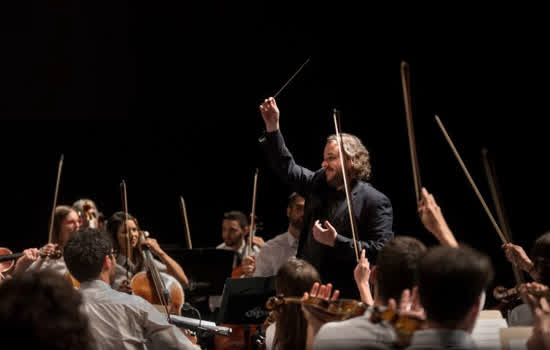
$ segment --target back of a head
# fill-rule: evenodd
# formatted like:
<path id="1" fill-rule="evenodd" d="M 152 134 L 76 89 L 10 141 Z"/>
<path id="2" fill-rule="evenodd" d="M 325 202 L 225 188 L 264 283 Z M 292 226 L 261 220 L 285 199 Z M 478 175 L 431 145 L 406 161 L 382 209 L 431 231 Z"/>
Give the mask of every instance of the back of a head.
<path id="1" fill-rule="evenodd" d="M 313 284 L 320 281 L 320 276 L 316 269 L 306 261 L 292 257 L 279 270 L 275 278 L 276 294 L 282 294 L 286 297 L 299 297 L 303 296 L 304 292 L 309 292 Z M 307 323 L 303 316 L 300 305 L 291 304 L 281 306 L 274 339 L 273 348 L 282 349 L 304 349 L 307 329 Z"/>
<path id="2" fill-rule="evenodd" d="M 80 282 L 90 281 L 98 278 L 102 270 L 105 257 L 111 253 L 112 243 L 105 232 L 101 229 L 84 228 L 76 232 L 73 238 L 69 240 L 64 249 L 64 257 L 67 267 L 72 275 Z"/>
<path id="3" fill-rule="evenodd" d="M 492 280 L 493 276 L 492 264 L 487 256 L 469 247 L 462 246 L 458 248 L 443 246 L 438 246 L 429 249 L 419 262 L 418 271 L 418 283 L 420 299 L 427 315 L 428 320 L 433 321 L 451 328 L 463 321 L 472 307 Z"/>
<path id="4" fill-rule="evenodd" d="M 378 254 L 376 265 L 376 280 L 379 297 L 386 302 L 391 298 L 399 301 L 403 289 L 410 289 L 417 284 L 416 277 L 416 272 L 418 261 L 425 252 L 426 248 L 423 243 L 414 238 L 406 236 L 399 236 L 385 244 Z"/>
<path id="5" fill-rule="evenodd" d="M 4 282 L 0 287 L 0 327 L 2 334 L 2 341 L 5 346 L 16 344 L 20 348 L 27 349 L 31 348 L 64 350 L 65 349 L 78 349 L 83 350 L 94 349 L 94 338 L 90 335 L 87 316 L 80 311 L 82 300 L 80 294 L 62 276 L 55 272 L 47 270 L 29 272 Z"/>
<path id="6" fill-rule="evenodd" d="M 531 254 L 535 269 L 538 275 L 538 282 L 546 285 L 550 285 L 550 232 L 547 232 L 537 239 L 533 248 Z"/>

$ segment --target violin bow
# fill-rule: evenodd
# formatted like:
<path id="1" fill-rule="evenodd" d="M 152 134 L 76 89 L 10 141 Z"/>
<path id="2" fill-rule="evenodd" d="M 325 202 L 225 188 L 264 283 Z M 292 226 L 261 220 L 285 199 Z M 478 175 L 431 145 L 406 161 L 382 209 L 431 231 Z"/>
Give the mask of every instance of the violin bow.
<path id="1" fill-rule="evenodd" d="M 248 255 L 251 255 L 253 251 L 252 248 L 252 244 L 256 229 L 255 224 L 256 201 L 257 193 L 257 187 L 259 171 L 257 167 L 255 173 L 254 178 L 253 189 L 252 208 L 250 216 L 250 222 L 248 242 Z"/>
<path id="2" fill-rule="evenodd" d="M 298 74 L 310 60 L 310 58 L 308 58 L 299 68 L 290 78 L 275 94 L 273 97 L 276 98 L 285 88 Z"/>
<path id="3" fill-rule="evenodd" d="M 420 177 L 420 171 L 416 147 L 414 128 L 412 113 L 412 108 L 410 90 L 410 71 L 408 63 L 402 60 L 401 65 L 401 77 L 404 101 L 409 144 L 412 167 L 415 193 L 417 202 L 419 204 L 422 185 Z"/>
<path id="4" fill-rule="evenodd" d="M 506 238 L 511 242 L 512 240 L 512 235 L 505 211 L 502 195 L 497 179 L 494 163 L 489 160 L 487 148 L 483 148 L 481 153 L 485 172 L 488 181 L 491 194 L 494 203 L 498 221 L 501 229 Z M 525 283 L 525 279 L 516 265 L 512 264 L 514 275 L 517 285 Z"/>
<path id="5" fill-rule="evenodd" d="M 491 212 L 482 196 L 469 172 L 467 169 L 454 144 L 447 132 L 439 117 L 436 114 L 435 119 L 443 134 L 454 154 L 464 172 L 474 191 L 486 212 L 492 224 L 500 238 L 503 243 L 508 243 L 509 241 L 504 234 L 495 220 Z"/>
<path id="6" fill-rule="evenodd" d="M 180 196 L 180 203 L 183 215 L 186 239 L 186 242 L 189 249 L 192 249 L 192 245 L 188 220 L 187 212 L 185 202 L 183 196 Z"/>
<path id="7" fill-rule="evenodd" d="M 53 231 L 55 212 L 57 204 L 58 193 L 63 164 L 64 156 L 63 154 L 62 154 L 59 161 L 58 168 L 56 184 L 54 195 L 53 205 L 50 219 L 49 232 L 48 243 L 52 243 L 53 237 Z"/>
<path id="8" fill-rule="evenodd" d="M 128 212 L 127 191 L 125 180 L 123 179 L 120 185 L 121 189 L 122 203 L 122 207 L 124 214 L 124 224 L 126 235 L 126 252 L 127 278 L 129 278 L 130 260 L 133 260 L 131 242 L 130 238 L 130 234 L 127 222 L 129 218 Z"/>
<path id="9" fill-rule="evenodd" d="M 344 156 L 344 148 L 343 139 L 340 130 L 340 112 L 335 108 L 333 112 L 333 117 L 334 121 L 339 152 L 345 191 L 348 210 L 352 232 L 353 243 L 356 257 L 356 261 L 359 261 L 358 232 L 357 234 L 357 223 L 354 215 L 353 204 L 351 200 L 351 196 L 350 192 L 349 181 L 345 165 Z"/>

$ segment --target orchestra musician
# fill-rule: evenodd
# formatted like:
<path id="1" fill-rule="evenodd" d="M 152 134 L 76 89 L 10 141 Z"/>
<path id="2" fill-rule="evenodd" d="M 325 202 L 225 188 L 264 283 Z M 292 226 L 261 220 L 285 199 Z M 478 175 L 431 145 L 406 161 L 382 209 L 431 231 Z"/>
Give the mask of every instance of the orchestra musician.
<path id="1" fill-rule="evenodd" d="M 95 228 L 102 227 L 103 221 L 99 218 L 103 216 L 103 215 L 98 209 L 94 201 L 90 199 L 79 199 L 73 203 L 72 207 L 76 210 L 78 214 L 81 219 L 81 226 Z"/>
<path id="2" fill-rule="evenodd" d="M 0 285 L 0 320 L 1 338 L 5 348 L 12 344 L 16 344 L 23 349 L 68 350 L 72 349 L 85 350 L 95 350 L 103 348 L 97 347 L 90 330 L 90 324 L 87 316 L 80 311 L 83 303 L 81 294 L 68 284 L 65 279 L 53 270 L 45 269 L 43 270 L 31 271 L 6 281 Z"/>
<path id="3" fill-rule="evenodd" d="M 24 255 L 19 258 L 14 268 L 13 275 L 17 275 L 27 270 L 31 271 L 34 270 L 51 269 L 65 276 L 67 270 L 63 256 L 62 256 L 65 245 L 75 232 L 80 226 L 80 221 L 77 212 L 69 206 L 62 205 L 56 207 L 54 212 L 53 221 L 52 242 L 47 244 L 39 250 L 34 248 L 28 249 L 24 251 Z"/>
<path id="4" fill-rule="evenodd" d="M 493 271 L 490 259 L 485 255 L 465 246 L 454 247 L 444 246 L 436 246 L 429 249 L 419 262 L 417 270 L 418 278 L 418 294 L 426 315 L 426 329 L 418 330 L 413 334 L 409 349 L 413 350 L 442 348 L 451 349 L 472 349 L 477 348 L 471 335 L 478 316 L 483 307 L 485 291 L 493 277 Z"/>
<path id="5" fill-rule="evenodd" d="M 329 137 L 324 149 L 322 167 L 315 172 L 297 165 L 286 146 L 279 127 L 279 110 L 274 98 L 268 98 L 259 106 L 266 128 L 266 134 L 259 140 L 271 166 L 283 181 L 293 186 L 293 189 L 305 196 L 304 223 L 304 232 L 300 239 L 297 256 L 313 264 L 320 273 L 323 280 L 329 281 L 338 286 L 343 296 L 357 298 L 358 294 L 353 281 L 353 272 L 356 262 L 352 237 L 350 219 L 348 213 L 340 158 L 337 140 L 334 135 Z M 343 134 L 346 170 L 349 174 L 354 215 L 358 227 L 360 249 L 365 249 L 368 260 L 374 262 L 378 252 L 386 242 L 393 238 L 393 210 L 389 199 L 367 182 L 371 173 L 369 153 L 358 138 L 349 134 Z"/>
<path id="6" fill-rule="evenodd" d="M 223 243 L 219 244 L 216 248 L 217 249 L 231 250 L 237 253 L 233 261 L 232 267 L 235 272 L 232 277 L 242 277 L 244 274 L 242 263 L 244 256 L 255 256 L 265 244 L 260 236 L 254 236 L 254 239 L 252 243 L 252 252 L 247 252 L 248 248 L 246 242 L 246 238 L 249 233 L 249 223 L 245 214 L 239 211 L 230 211 L 225 213 L 224 212 L 222 223 L 222 235 Z M 221 305 L 221 296 L 210 296 L 208 302 L 210 311 L 214 313 Z"/>
<path id="7" fill-rule="evenodd" d="M 139 250 L 139 240 L 140 230 L 136 218 L 129 214 L 126 222 L 124 212 L 116 212 L 107 220 L 107 231 L 112 239 L 114 248 L 118 252 L 117 259 L 116 273 L 112 280 L 114 289 L 130 292 L 129 285 L 129 279 L 137 273 L 145 270 L 143 257 Z M 153 238 L 144 238 L 142 245 L 147 246 L 161 261 L 154 260 L 159 272 L 165 272 L 172 276 L 181 284 L 182 288 L 186 288 L 189 283 L 188 279 L 182 267 L 165 252 Z M 127 258 L 126 247 L 126 242 L 128 235 L 126 231 L 126 227 L 128 228 L 133 260 Z"/>
<path id="8" fill-rule="evenodd" d="M 417 262 L 426 250 L 424 244 L 414 238 L 405 236 L 398 236 L 389 242 L 380 250 L 378 263 L 371 269 L 370 280 L 374 287 L 374 303 L 362 316 L 339 322 L 330 322 L 323 325 L 316 333 L 312 349 L 362 349 L 366 348 L 381 349 L 391 349 L 397 341 L 397 336 L 392 326 L 386 322 L 377 323 L 370 320 L 375 307 L 384 308 L 388 307 L 390 299 L 394 299 L 399 305 L 404 290 L 411 290 L 418 284 L 415 277 Z"/>
<path id="9" fill-rule="evenodd" d="M 295 191 L 289 197 L 286 212 L 289 223 L 287 232 L 278 235 L 272 239 L 266 242 L 265 246 L 259 252 L 256 257 L 250 256 L 246 256 L 243 260 L 243 269 L 246 276 L 263 277 L 275 276 L 280 267 L 288 261 L 292 257 L 296 256 L 300 235 L 303 228 L 304 207 L 305 199 Z"/>
<path id="10" fill-rule="evenodd" d="M 91 330 L 98 344 L 98 349 L 117 349 L 144 348 L 161 349 L 198 349 L 180 330 L 168 322 L 166 315 L 161 314 L 153 305 L 139 297 L 116 291 L 110 287 L 113 278 L 116 272 L 116 258 L 111 239 L 100 229 L 83 228 L 69 242 L 65 248 L 65 257 L 69 270 L 73 276 L 81 282 L 80 290 L 84 299 L 84 309 L 90 320 Z"/>
<path id="11" fill-rule="evenodd" d="M 510 243 L 503 244 L 502 247 L 508 260 L 513 264 L 530 275 L 534 281 L 550 287 L 550 231 L 541 236 L 536 240 L 531 253 L 531 259 L 525 252 L 521 246 Z M 534 322 L 534 316 L 529 305 L 525 303 L 517 306 L 508 313 L 507 318 L 510 326 L 532 326 Z"/>

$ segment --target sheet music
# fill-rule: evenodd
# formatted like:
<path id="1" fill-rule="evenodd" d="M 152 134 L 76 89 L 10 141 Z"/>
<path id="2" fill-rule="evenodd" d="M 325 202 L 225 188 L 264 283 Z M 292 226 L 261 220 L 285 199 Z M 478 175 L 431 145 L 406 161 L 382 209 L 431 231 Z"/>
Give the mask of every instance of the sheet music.
<path id="1" fill-rule="evenodd" d="M 512 350 L 527 350 L 527 339 L 511 339 L 509 342 L 509 349 Z"/>
<path id="2" fill-rule="evenodd" d="M 479 348 L 483 348 L 498 349 L 502 348 L 499 328 L 507 328 L 508 326 L 505 319 L 501 318 L 499 319 L 478 319 L 472 334 L 474 341 Z"/>

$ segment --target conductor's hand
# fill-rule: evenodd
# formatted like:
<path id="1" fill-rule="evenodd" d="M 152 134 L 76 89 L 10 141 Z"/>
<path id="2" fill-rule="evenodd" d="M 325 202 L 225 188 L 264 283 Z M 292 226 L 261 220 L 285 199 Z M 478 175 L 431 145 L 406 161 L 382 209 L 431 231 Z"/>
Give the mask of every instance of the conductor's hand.
<path id="1" fill-rule="evenodd" d="M 329 222 L 325 220 L 324 225 L 328 228 L 324 228 L 319 221 L 320 220 L 316 220 L 314 225 L 312 229 L 313 235 L 318 242 L 331 247 L 334 247 L 335 241 L 337 236 L 337 232 L 335 228 Z"/>
<path id="2" fill-rule="evenodd" d="M 269 132 L 277 131 L 279 128 L 279 118 L 280 114 L 275 99 L 272 97 L 264 100 L 264 102 L 259 107 L 266 126 L 266 131 Z"/>
<path id="3" fill-rule="evenodd" d="M 255 270 L 255 257 L 253 256 L 245 256 L 242 261 L 243 271 L 245 275 L 245 276 L 250 277 L 252 276 Z"/>

